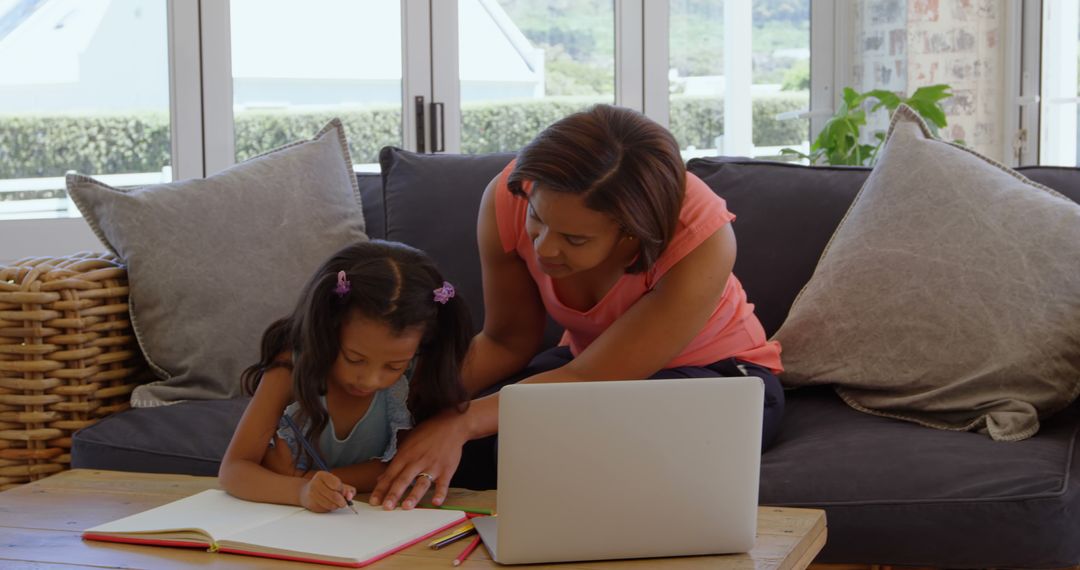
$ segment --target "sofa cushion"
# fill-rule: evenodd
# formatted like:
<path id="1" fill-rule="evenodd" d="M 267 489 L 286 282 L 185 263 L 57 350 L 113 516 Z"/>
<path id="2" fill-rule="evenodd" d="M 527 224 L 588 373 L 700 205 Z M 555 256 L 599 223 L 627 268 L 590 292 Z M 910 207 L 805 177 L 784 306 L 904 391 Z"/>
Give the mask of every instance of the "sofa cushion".
<path id="1" fill-rule="evenodd" d="M 691 159 L 686 167 L 727 201 L 728 209 L 737 216 L 732 225 L 739 246 L 733 271 L 742 284 L 767 335 L 771 336 L 782 324 L 793 301 L 812 274 L 819 258 L 833 232 L 848 209 L 868 175 L 870 169 L 850 167 L 808 167 L 795 164 L 723 157 Z"/>
<path id="2" fill-rule="evenodd" d="M 1026 166 L 1015 169 L 1020 173 L 1033 181 L 1051 188 L 1063 194 L 1076 202 L 1080 202 L 1080 168 L 1047 166 Z"/>
<path id="3" fill-rule="evenodd" d="M 857 409 L 945 429 L 983 431 L 999 441 L 1028 438 L 1038 430 L 1039 419 L 1063 409 L 1080 394 L 1080 238 L 1080 205 L 970 150 L 934 139 L 920 117 L 905 105 L 896 111 L 879 161 L 831 240 L 810 279 L 775 338 L 783 344 L 786 385 L 834 384 L 843 399 Z"/>
<path id="4" fill-rule="evenodd" d="M 476 225 L 481 197 L 487 185 L 516 155 L 508 153 L 473 155 L 419 154 L 387 146 L 380 153 L 386 216 L 386 239 L 403 242 L 427 252 L 468 304 L 475 329 L 483 324 L 483 303 L 481 275 L 477 242 Z"/>
<path id="5" fill-rule="evenodd" d="M 140 347 L 160 381 L 136 387 L 131 397 L 133 406 L 152 406 L 179 400 L 225 398 L 240 395 L 240 372 L 258 359 L 259 339 L 267 326 L 291 311 L 299 291 L 317 265 L 339 248 L 366 238 L 357 185 L 341 123 L 335 119 L 312 139 L 298 142 L 245 161 L 213 176 L 127 190 L 114 188 L 86 176 L 68 175 L 67 190 L 101 241 L 127 265 L 130 286 L 129 301 L 132 324 Z"/>
<path id="6" fill-rule="evenodd" d="M 72 468 L 81 468 L 160 473 L 174 473 L 216 477 L 220 461 L 250 398 L 182 402 L 168 406 L 132 409 L 110 416 L 91 426 L 75 433 L 72 443 Z"/>
<path id="7" fill-rule="evenodd" d="M 385 239 L 385 215 L 383 198 L 382 177 L 381 173 L 371 173 L 363 172 L 357 174 L 358 187 L 359 191 L 367 235 L 373 239 Z"/>
<path id="8" fill-rule="evenodd" d="M 825 508 L 830 535 L 818 562 L 885 564 L 963 568 L 1011 567 L 1022 568 L 1068 567 L 1080 563 L 1080 458 L 1076 451 L 1080 429 L 1080 405 L 1074 405 L 1045 422 L 1037 435 L 1020 443 L 996 442 L 978 434 L 928 429 L 915 424 L 864 414 L 847 406 L 826 386 L 789 391 L 782 430 L 771 449 L 762 456 L 760 496 L 761 504 Z"/>

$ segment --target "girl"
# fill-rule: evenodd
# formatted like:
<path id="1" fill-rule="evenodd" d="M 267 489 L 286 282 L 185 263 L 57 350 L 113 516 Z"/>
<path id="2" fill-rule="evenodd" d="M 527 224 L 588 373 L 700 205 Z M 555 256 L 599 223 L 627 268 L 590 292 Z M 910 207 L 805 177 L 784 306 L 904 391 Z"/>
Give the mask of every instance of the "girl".
<path id="1" fill-rule="evenodd" d="M 299 505 L 319 513 L 344 507 L 358 491 L 370 491 L 396 451 L 398 432 L 446 410 L 463 414 L 468 400 L 460 379 L 460 366 L 469 343 L 468 311 L 425 253 L 400 243 L 371 240 L 346 247 L 327 260 L 307 283 L 291 315 L 272 324 L 263 335 L 260 360 L 242 374 L 246 392 L 254 394 L 235 432 L 220 467 L 219 479 L 226 492 L 246 500 Z M 320 457 L 312 457 L 299 438 L 305 438 Z M 321 459 L 332 471 L 317 470 Z"/>
<path id="2" fill-rule="evenodd" d="M 441 413 L 415 428 L 370 496 L 372 505 L 412 507 L 432 483 L 420 473 L 436 478 L 434 503 L 444 497 L 452 475 L 456 486 L 488 488 L 495 483 L 494 435 L 498 430 L 499 387 L 509 380 L 537 383 L 643 378 L 757 376 L 765 382 L 763 444 L 767 445 L 776 435 L 785 401 L 777 373 L 781 372 L 780 346 L 767 338 L 738 280 L 732 273 L 737 245 L 725 201 L 694 175 L 687 173 L 676 141 L 666 129 L 633 110 L 599 105 L 556 122 L 536 137 L 484 190 L 478 221 L 478 237 L 484 286 L 485 318 L 483 330 L 472 341 L 462 375 L 468 389 L 477 396 L 465 414 Z M 547 314 L 566 329 L 561 346 L 538 355 Z"/>

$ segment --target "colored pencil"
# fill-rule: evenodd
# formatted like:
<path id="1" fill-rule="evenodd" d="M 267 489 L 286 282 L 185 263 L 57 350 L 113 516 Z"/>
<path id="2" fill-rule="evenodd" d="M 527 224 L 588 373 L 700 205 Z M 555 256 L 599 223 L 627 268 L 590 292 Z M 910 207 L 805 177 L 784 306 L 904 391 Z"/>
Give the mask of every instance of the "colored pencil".
<path id="1" fill-rule="evenodd" d="M 481 541 L 480 537 L 476 536 L 463 551 L 453 562 L 453 566 L 456 567 L 462 564 L 469 555 L 477 548 Z"/>
<path id="2" fill-rule="evenodd" d="M 437 550 L 472 535 L 477 534 L 476 528 L 474 528 L 467 531 L 448 537 L 432 546 L 431 548 Z"/>
<path id="3" fill-rule="evenodd" d="M 494 511 L 491 509 L 445 505 L 437 506 L 430 504 L 419 504 L 420 508 L 436 509 L 461 511 L 463 512 L 481 515 L 488 515 L 486 516 L 494 515 Z"/>
<path id="4" fill-rule="evenodd" d="M 428 543 L 428 547 L 435 548 L 435 545 L 449 538 L 455 537 L 463 533 L 470 531 L 475 530 L 471 522 L 466 522 L 466 523 L 443 535 L 432 540 Z"/>

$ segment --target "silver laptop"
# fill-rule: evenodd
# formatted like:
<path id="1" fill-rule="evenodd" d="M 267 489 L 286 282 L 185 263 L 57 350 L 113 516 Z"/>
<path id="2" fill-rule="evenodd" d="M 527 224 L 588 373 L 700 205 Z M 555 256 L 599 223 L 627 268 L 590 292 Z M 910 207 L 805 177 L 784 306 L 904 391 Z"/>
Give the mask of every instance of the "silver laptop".
<path id="1" fill-rule="evenodd" d="M 755 544 L 764 388 L 759 377 L 738 377 L 511 385 L 501 389 L 499 418 L 497 516 L 472 520 L 493 559 L 502 564 L 556 562 L 748 552 Z"/>

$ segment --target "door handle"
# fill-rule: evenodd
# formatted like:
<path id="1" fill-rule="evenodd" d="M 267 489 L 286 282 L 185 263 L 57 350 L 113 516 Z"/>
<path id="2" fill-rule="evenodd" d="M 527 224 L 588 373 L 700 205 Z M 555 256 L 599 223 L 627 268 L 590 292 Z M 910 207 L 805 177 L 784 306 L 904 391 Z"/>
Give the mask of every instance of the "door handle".
<path id="1" fill-rule="evenodd" d="M 416 127 L 416 136 L 417 152 L 421 153 L 425 153 L 425 141 L 426 137 L 425 128 L 425 108 L 423 96 L 414 96 L 414 107 Z"/>
<path id="2" fill-rule="evenodd" d="M 444 105 L 442 102 L 430 102 L 431 127 L 432 135 L 431 146 L 432 153 L 445 151 Z"/>

